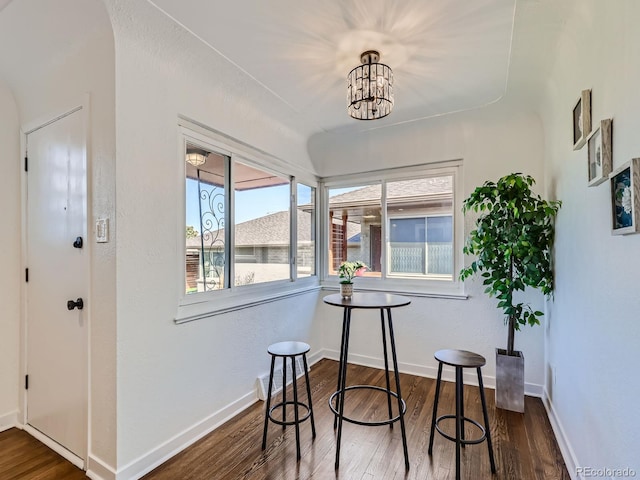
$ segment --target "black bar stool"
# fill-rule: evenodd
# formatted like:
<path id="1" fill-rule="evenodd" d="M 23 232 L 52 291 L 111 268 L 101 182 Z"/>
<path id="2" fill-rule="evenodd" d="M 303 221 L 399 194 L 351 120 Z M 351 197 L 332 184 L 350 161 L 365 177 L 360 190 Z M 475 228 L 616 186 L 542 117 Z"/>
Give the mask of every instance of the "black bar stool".
<path id="1" fill-rule="evenodd" d="M 456 442 L 456 480 L 460 480 L 460 448 L 470 444 L 478 444 L 486 440 L 488 448 L 491 468 L 491 473 L 496 473 L 488 416 L 482 380 L 481 367 L 486 364 L 485 358 L 478 354 L 462 350 L 455 350 L 448 349 L 437 351 L 434 356 L 439 363 L 435 397 L 434 402 L 429 446 L 428 453 L 432 455 L 434 435 L 435 430 L 447 439 Z M 484 420 L 484 428 L 476 421 L 464 416 L 463 383 L 463 368 L 476 368 Z M 456 379 L 456 415 L 449 414 L 436 417 L 440 391 L 443 363 L 455 367 Z M 456 436 L 452 437 L 441 430 L 438 424 L 445 419 L 456 419 Z M 481 432 L 481 436 L 472 440 L 465 439 L 464 426 L 465 421 L 475 425 Z"/>
<path id="2" fill-rule="evenodd" d="M 266 448 L 267 429 L 269 420 L 282 426 L 283 430 L 289 425 L 295 425 L 297 460 L 301 459 L 299 436 L 299 424 L 309 418 L 311 419 L 312 437 L 316 436 L 308 371 L 306 355 L 310 350 L 310 346 L 306 343 L 293 341 L 287 341 L 273 344 L 268 347 L 268 353 L 272 356 L 263 434 L 262 449 Z M 271 400 L 275 362 L 277 357 L 282 357 L 282 382 L 283 386 L 282 393 L 282 402 L 271 406 Z M 304 368 L 308 405 L 298 400 L 297 383 L 297 377 L 295 357 L 302 356 Z M 293 393 L 294 397 L 293 401 L 287 401 L 286 394 L 286 374 L 287 358 L 289 358 L 292 366 Z M 286 421 L 286 406 L 291 404 L 294 408 L 294 421 Z M 274 418 L 273 413 L 277 409 L 282 409 L 282 420 Z M 307 411 L 301 418 L 299 412 L 300 406 Z"/>

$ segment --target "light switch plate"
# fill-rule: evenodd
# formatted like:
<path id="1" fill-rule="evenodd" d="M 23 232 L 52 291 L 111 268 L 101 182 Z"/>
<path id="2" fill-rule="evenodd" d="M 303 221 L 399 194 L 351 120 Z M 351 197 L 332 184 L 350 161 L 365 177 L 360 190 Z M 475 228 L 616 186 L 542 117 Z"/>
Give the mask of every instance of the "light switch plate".
<path id="1" fill-rule="evenodd" d="M 97 243 L 107 243 L 109 235 L 109 223 L 108 219 L 98 219 L 96 222 L 96 239 Z"/>

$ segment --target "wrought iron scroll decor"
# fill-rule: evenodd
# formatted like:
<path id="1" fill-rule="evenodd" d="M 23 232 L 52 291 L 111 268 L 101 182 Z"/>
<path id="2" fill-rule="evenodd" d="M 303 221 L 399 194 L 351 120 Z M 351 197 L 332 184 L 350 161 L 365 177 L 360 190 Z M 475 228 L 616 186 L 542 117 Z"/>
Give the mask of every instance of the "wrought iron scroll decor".
<path id="1" fill-rule="evenodd" d="M 204 284 L 204 291 L 216 290 L 224 287 L 225 256 L 224 252 L 225 248 L 225 196 L 224 189 L 210 184 L 203 184 L 200 180 L 200 171 L 198 171 L 198 181 L 200 217 L 201 245 L 201 262 Z"/>

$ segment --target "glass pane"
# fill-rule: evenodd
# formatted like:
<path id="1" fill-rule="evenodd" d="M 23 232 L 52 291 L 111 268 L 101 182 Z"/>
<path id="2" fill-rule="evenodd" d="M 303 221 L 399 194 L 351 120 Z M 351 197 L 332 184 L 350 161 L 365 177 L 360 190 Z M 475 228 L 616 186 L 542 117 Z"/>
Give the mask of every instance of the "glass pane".
<path id="1" fill-rule="evenodd" d="M 432 177 L 391 182 L 387 182 L 387 212 L 389 220 L 389 241 L 387 247 L 389 274 L 406 276 L 429 275 L 446 276 L 447 280 L 453 278 L 453 176 Z"/>
<path id="2" fill-rule="evenodd" d="M 290 184 L 289 179 L 237 162 L 234 164 L 235 194 L 235 274 L 234 285 L 238 286 L 286 279 L 290 279 Z"/>
<path id="3" fill-rule="evenodd" d="M 427 262 L 429 274 L 446 274 L 451 275 L 453 268 L 453 217 L 449 215 L 447 216 L 431 217 L 427 218 Z"/>
<path id="4" fill-rule="evenodd" d="M 364 276 L 381 277 L 381 257 L 382 251 L 381 230 L 381 184 L 371 185 L 329 189 L 329 274 L 336 275 L 340 264 L 344 261 L 362 261 L 369 267 Z"/>
<path id="5" fill-rule="evenodd" d="M 391 219 L 389 223 L 390 251 L 389 257 L 390 267 L 390 273 L 407 273 L 424 274 L 426 261 L 426 244 L 425 217 L 419 218 L 403 218 Z"/>
<path id="6" fill-rule="evenodd" d="M 297 277 L 306 277 L 315 275 L 315 242 L 316 188 L 301 184 L 297 184 L 297 249 L 296 253 L 297 259 Z"/>
<path id="7" fill-rule="evenodd" d="M 185 154 L 186 168 L 186 255 L 185 264 L 186 268 L 185 289 L 186 294 L 221 289 L 229 285 L 225 283 L 225 235 L 224 230 L 227 207 L 227 195 L 225 184 L 225 173 L 228 157 L 217 153 L 208 151 L 192 144 L 188 144 Z"/>

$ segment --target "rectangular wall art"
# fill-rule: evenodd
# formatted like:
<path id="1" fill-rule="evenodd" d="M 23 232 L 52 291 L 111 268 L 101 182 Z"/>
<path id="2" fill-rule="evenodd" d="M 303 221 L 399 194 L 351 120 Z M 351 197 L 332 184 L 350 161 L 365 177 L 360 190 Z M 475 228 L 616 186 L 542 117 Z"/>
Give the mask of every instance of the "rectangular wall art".
<path id="1" fill-rule="evenodd" d="M 607 180 L 612 167 L 612 119 L 605 119 L 600 122 L 600 126 L 591 133 L 587 138 L 588 152 L 588 185 L 593 186 L 598 185 Z"/>
<path id="2" fill-rule="evenodd" d="M 616 235 L 623 234 L 635 233 L 639 230 L 640 200 L 640 158 L 635 158 L 618 168 L 609 175 L 611 187 L 612 223 L 612 234 Z"/>
<path id="3" fill-rule="evenodd" d="M 591 90 L 583 90 L 580 97 L 575 105 L 573 109 L 573 150 L 579 150 L 584 145 L 591 130 Z"/>

